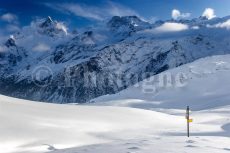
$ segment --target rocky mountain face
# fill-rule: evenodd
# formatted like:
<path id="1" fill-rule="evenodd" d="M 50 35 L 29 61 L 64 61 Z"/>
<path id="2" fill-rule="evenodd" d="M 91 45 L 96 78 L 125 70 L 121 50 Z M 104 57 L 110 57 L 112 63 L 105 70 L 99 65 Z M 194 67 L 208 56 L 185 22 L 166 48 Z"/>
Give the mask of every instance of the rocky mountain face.
<path id="1" fill-rule="evenodd" d="M 114 94 L 144 79 L 167 70 L 196 60 L 204 57 L 230 53 L 230 32 L 226 24 L 230 17 L 220 18 L 215 18 L 211 20 L 203 19 L 199 18 L 190 20 L 178 20 L 158 21 L 153 24 L 143 21 L 135 16 L 127 16 L 125 17 L 113 17 L 106 25 L 89 29 L 75 33 L 68 33 L 66 28 L 62 22 L 53 21 L 49 16 L 48 18 L 32 22 L 30 26 L 25 27 L 19 32 L 10 37 L 6 42 L 1 44 L 1 48 L 5 48 L 0 53 L 0 93 L 6 95 L 30 100 L 60 103 L 82 103 L 94 98 L 107 94 Z M 178 30 L 177 27 L 165 26 L 173 24 L 173 26 L 186 26 L 187 29 Z M 177 31 L 173 31 L 174 27 Z"/>

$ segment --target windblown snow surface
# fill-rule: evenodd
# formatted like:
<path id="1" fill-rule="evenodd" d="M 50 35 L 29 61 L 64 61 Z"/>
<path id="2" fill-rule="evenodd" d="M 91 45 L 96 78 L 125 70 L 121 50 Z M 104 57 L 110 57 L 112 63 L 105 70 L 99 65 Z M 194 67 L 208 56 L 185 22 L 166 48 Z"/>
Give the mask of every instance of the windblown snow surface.
<path id="1" fill-rule="evenodd" d="M 180 67 L 170 70 L 159 75 L 166 73 L 174 75 L 180 72 L 185 74 L 184 80 L 184 84 L 161 87 L 156 87 L 154 93 L 147 93 L 143 92 L 143 87 L 144 81 L 117 94 L 100 97 L 92 101 L 92 103 L 85 105 L 67 105 L 40 103 L 12 98 L 4 96 L 0 96 L 0 153 L 42 153 L 46 152 L 57 153 L 195 153 L 226 153 L 230 152 L 230 89 L 229 81 L 230 75 L 230 55 L 224 55 L 222 56 L 208 57 Z M 191 117 L 194 121 L 191 125 L 191 138 L 186 138 L 186 130 L 185 109 L 188 104 L 192 108 Z"/>

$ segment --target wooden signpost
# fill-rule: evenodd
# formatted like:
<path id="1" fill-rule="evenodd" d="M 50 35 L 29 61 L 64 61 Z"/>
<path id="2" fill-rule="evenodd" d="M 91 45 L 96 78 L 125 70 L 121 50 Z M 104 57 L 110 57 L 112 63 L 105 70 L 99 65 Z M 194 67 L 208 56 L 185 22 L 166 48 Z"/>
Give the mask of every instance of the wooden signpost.
<path id="1" fill-rule="evenodd" d="M 187 137 L 191 136 L 190 135 L 190 123 L 193 122 L 193 119 L 190 119 L 190 113 L 189 115 L 190 111 L 189 106 L 187 106 L 186 113 L 187 127 Z"/>

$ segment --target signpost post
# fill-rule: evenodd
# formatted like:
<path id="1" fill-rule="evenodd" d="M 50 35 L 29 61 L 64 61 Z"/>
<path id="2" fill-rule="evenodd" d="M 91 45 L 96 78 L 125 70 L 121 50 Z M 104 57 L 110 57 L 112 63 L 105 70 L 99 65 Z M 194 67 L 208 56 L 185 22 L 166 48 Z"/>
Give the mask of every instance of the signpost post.
<path id="1" fill-rule="evenodd" d="M 187 126 L 187 137 L 191 136 L 190 135 L 189 122 L 189 106 L 187 106 L 186 112 Z"/>
<path id="2" fill-rule="evenodd" d="M 189 115 L 190 111 L 189 106 L 187 106 L 186 113 L 187 127 L 187 137 L 191 136 L 190 135 L 190 123 L 193 122 L 193 119 L 190 119 L 190 113 Z"/>

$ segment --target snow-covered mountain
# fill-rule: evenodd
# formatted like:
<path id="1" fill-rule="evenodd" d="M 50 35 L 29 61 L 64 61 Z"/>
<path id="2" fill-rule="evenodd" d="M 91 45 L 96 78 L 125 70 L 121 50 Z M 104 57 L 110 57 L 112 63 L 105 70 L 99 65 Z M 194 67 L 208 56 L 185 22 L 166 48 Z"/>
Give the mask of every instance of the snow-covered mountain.
<path id="1" fill-rule="evenodd" d="M 85 102 L 97 97 L 107 94 L 114 94 L 144 79 L 169 69 L 183 65 L 204 57 L 215 55 L 230 54 L 229 21 L 230 17 L 208 19 L 200 18 L 189 20 L 176 20 L 158 21 L 153 24 L 143 21 L 135 16 L 128 16 L 126 17 L 114 17 L 104 25 L 97 26 L 93 28 L 89 28 L 85 31 L 81 30 L 77 33 L 68 32 L 66 26 L 61 22 L 55 21 L 49 17 L 46 19 L 40 19 L 32 22 L 31 24 L 12 36 L 1 45 L 0 60 L 0 87 L 1 85 L 0 93 L 5 95 L 39 101 L 56 102 L 61 103 L 80 102 Z M 49 74 L 42 74 L 42 80 L 45 84 L 37 84 L 34 80 L 37 76 L 37 71 L 40 68 Z"/>
<path id="2" fill-rule="evenodd" d="M 137 83 L 133 86 L 112 95 L 105 95 L 92 100 L 91 99 L 92 105 L 112 105 L 139 108 L 151 110 L 166 109 L 184 109 L 186 105 L 190 106 L 193 110 L 197 110 L 197 111 L 222 107 L 230 105 L 230 96 L 229 92 L 230 88 L 229 82 L 230 72 L 230 55 L 217 55 L 219 56 L 214 56 L 203 58 L 191 63 L 186 64 L 176 68 L 171 69 Z"/>

